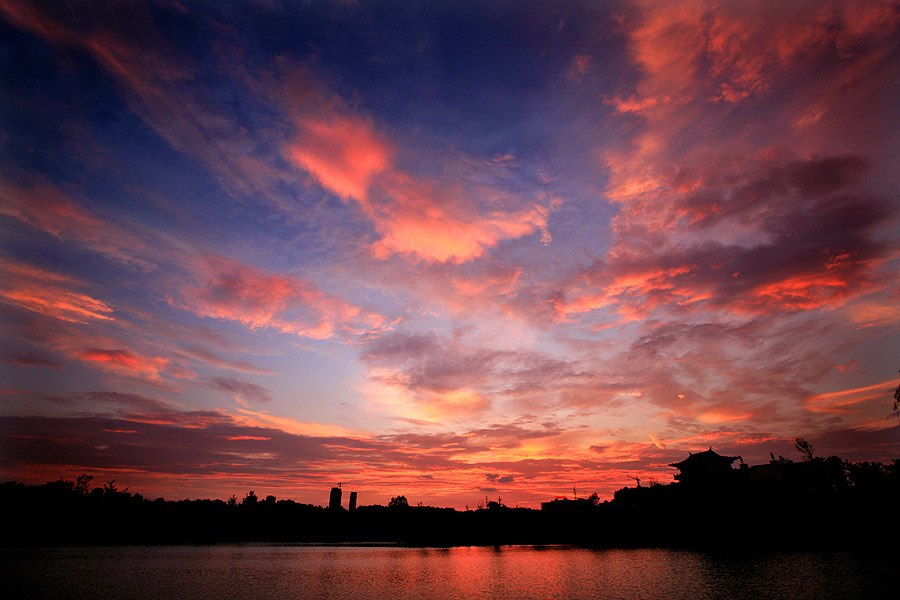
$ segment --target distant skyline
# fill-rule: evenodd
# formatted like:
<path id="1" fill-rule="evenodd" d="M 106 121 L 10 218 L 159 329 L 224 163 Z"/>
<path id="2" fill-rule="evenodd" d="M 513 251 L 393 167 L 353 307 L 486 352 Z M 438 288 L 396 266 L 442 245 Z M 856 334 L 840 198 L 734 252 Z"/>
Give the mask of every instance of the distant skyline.
<path id="1" fill-rule="evenodd" d="M 672 482 L 671 464 L 708 447 L 755 465 L 779 453 L 798 461 L 794 437 L 810 440 L 818 455 L 881 461 L 900 457 L 900 427 L 891 407 L 900 367 L 900 8 L 894 1 L 292 2 L 0 2 L 0 479 L 37 483 L 86 473 L 153 498 L 242 497 L 247 491 L 324 505 L 334 484 L 359 493 L 359 504 L 384 504 L 401 493 L 412 503 L 472 508 L 485 497 L 532 508 L 556 496 L 596 492 L 604 499 L 634 480 Z"/>

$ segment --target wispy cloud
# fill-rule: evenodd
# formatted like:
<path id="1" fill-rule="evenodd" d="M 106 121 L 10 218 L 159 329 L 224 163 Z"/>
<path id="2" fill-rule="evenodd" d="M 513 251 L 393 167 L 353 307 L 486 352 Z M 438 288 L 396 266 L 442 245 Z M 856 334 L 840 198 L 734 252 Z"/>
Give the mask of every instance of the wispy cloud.
<path id="1" fill-rule="evenodd" d="M 278 331 L 312 339 L 326 339 L 338 335 L 351 335 L 382 326 L 385 318 L 329 295 L 308 282 L 296 277 L 272 273 L 234 260 L 221 257 L 208 257 L 201 261 L 197 284 L 185 286 L 171 302 L 175 305 L 192 311 L 200 316 L 235 321 L 253 328 L 272 328 Z"/>
<path id="2" fill-rule="evenodd" d="M 0 269 L 4 274 L 4 283 L 0 285 L 0 300 L 9 304 L 64 321 L 82 323 L 113 320 L 114 309 L 104 301 L 75 290 L 85 287 L 84 283 L 73 278 L 28 264 L 9 260 L 0 260 Z"/>
<path id="3" fill-rule="evenodd" d="M 269 391 L 260 385 L 249 382 L 227 377 L 216 377 L 209 381 L 208 385 L 214 389 L 233 395 L 236 401 L 243 406 L 247 406 L 251 403 L 266 402 L 271 402 Z"/>
<path id="4" fill-rule="evenodd" d="M 92 249 L 119 260 L 146 266 L 146 262 L 139 257 L 146 252 L 146 246 L 137 235 L 125 228 L 95 214 L 87 207 L 71 198 L 58 187 L 40 176 L 12 171 L 0 177 L 0 214 L 11 216 L 37 229 L 62 239 L 72 239 Z"/>

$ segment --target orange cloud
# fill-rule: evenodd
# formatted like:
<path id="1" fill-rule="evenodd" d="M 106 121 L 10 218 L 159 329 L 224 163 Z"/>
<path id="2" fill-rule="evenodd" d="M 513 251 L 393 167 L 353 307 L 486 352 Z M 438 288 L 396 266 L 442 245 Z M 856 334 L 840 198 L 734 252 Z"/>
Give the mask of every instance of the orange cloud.
<path id="1" fill-rule="evenodd" d="M 689 274 L 697 268 L 688 265 L 665 269 L 655 269 L 651 266 L 634 265 L 631 270 L 600 283 L 601 293 L 593 292 L 596 288 L 592 286 L 586 289 L 577 288 L 565 298 L 557 298 L 554 304 L 555 310 L 563 319 L 571 314 L 583 313 L 615 305 L 618 312 L 628 320 L 636 320 L 646 315 L 658 302 L 651 297 L 656 293 L 663 292 L 668 299 L 676 299 L 681 303 L 693 302 L 707 298 L 707 293 L 700 289 L 694 289 L 677 280 L 681 276 Z"/>
<path id="2" fill-rule="evenodd" d="M 113 308 L 105 302 L 72 290 L 73 287 L 82 287 L 83 282 L 24 263 L 8 261 L 0 261 L 0 272 L 4 273 L 3 282 L 0 286 L 0 299 L 4 302 L 61 320 L 78 323 L 83 323 L 112 320 Z"/>
<path id="3" fill-rule="evenodd" d="M 870 301 L 860 302 L 848 307 L 847 312 L 851 321 L 855 323 L 860 327 L 870 327 L 892 325 L 900 322 L 900 306 L 894 301 L 888 300 L 882 301 Z"/>
<path id="4" fill-rule="evenodd" d="M 726 412 L 719 410 L 715 410 L 711 411 L 705 411 L 698 416 L 698 420 L 705 423 L 715 424 L 745 420 L 752 417 L 753 413 L 742 413 Z"/>
<path id="5" fill-rule="evenodd" d="M 388 187 L 389 201 L 373 209 L 373 219 L 382 237 L 373 247 L 376 257 L 385 257 L 392 253 L 415 255 L 430 261 L 462 263 L 478 257 L 501 241 L 518 238 L 546 228 L 549 211 L 545 207 L 533 205 L 522 208 L 500 208 L 484 211 L 469 202 L 467 193 L 460 184 L 446 189 L 437 182 L 416 181 L 406 177 L 397 177 Z"/>
<path id="6" fill-rule="evenodd" d="M 358 437 L 364 440 L 365 434 L 336 425 L 321 423 L 304 422 L 292 418 L 273 415 L 263 412 L 255 411 L 245 408 L 237 408 L 239 415 L 234 416 L 235 421 L 245 426 L 263 428 L 274 427 L 281 431 L 297 435 L 324 437 Z"/>
<path id="7" fill-rule="evenodd" d="M 129 375 L 140 375 L 152 379 L 158 379 L 162 370 L 166 369 L 169 363 L 167 359 L 160 357 L 149 357 L 140 355 L 126 349 L 117 348 L 113 349 L 91 348 L 86 348 L 74 351 L 74 356 L 86 362 L 90 362 L 106 370 Z"/>
<path id="8" fill-rule="evenodd" d="M 655 443 L 616 441 L 612 442 L 601 443 L 597 445 L 591 446 L 590 450 L 599 456 L 604 462 L 613 463 L 631 463 L 637 461 L 642 461 L 649 457 L 661 456 L 660 450 L 665 449 Z"/>
<path id="9" fill-rule="evenodd" d="M 461 389 L 434 395 L 429 398 L 423 410 L 430 419 L 438 421 L 449 418 L 457 417 L 461 415 L 470 416 L 475 413 L 486 410 L 490 404 L 486 398 L 477 392 L 466 389 Z"/>
<path id="10" fill-rule="evenodd" d="M 756 299 L 747 303 L 747 307 L 777 307 L 783 309 L 809 310 L 831 304 L 840 299 L 848 292 L 850 287 L 855 282 L 833 275 L 813 273 L 788 278 L 756 288 L 753 293 Z"/>
<path id="11" fill-rule="evenodd" d="M 814 395 L 804 400 L 803 404 L 806 409 L 812 412 L 817 413 L 850 414 L 856 411 L 856 405 L 876 399 L 883 400 L 886 404 L 898 382 L 894 379 L 858 388 Z"/>

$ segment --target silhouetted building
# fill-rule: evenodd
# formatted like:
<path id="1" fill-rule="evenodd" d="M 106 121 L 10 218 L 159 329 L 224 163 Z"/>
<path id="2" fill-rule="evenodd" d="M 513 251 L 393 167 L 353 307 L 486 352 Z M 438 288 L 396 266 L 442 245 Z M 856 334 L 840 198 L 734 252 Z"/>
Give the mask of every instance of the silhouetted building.
<path id="1" fill-rule="evenodd" d="M 357 503 L 357 493 L 356 491 L 352 491 L 351 493 L 350 491 L 349 502 L 349 511 L 353 511 L 356 509 Z"/>
<path id="2" fill-rule="evenodd" d="M 335 510 L 339 510 L 341 508 L 342 496 L 342 491 L 340 487 L 331 488 L 329 504 L 329 509 Z"/>
<path id="3" fill-rule="evenodd" d="M 680 473 L 674 479 L 686 484 L 694 484 L 715 483 L 733 472 L 732 463 L 737 460 L 744 460 L 739 456 L 724 456 L 717 454 L 710 446 L 709 450 L 694 454 L 689 452 L 689 457 L 679 462 L 668 465 L 679 469 Z"/>

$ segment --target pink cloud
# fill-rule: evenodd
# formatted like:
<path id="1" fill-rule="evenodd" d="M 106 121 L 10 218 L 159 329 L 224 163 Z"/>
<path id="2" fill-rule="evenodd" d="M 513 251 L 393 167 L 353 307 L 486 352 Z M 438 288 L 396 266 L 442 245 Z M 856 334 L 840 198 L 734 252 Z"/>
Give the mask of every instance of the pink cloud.
<path id="1" fill-rule="evenodd" d="M 519 238 L 546 229 L 550 208 L 535 203 L 519 207 L 513 205 L 511 199 L 493 189 L 471 190 L 456 181 L 424 180 L 397 175 L 386 183 L 382 202 L 371 207 L 370 214 L 382 237 L 373 247 L 376 257 L 385 257 L 392 253 L 407 254 L 430 261 L 462 263 L 474 259 L 504 240 Z M 482 200 L 480 206 L 471 200 L 471 196 L 480 196 Z"/>
<path id="2" fill-rule="evenodd" d="M 390 168 L 391 153 L 386 143 L 378 138 L 370 121 L 360 118 L 333 114 L 326 118 L 315 118 L 301 121 L 299 138 L 288 148 L 289 157 L 314 176 L 322 186 L 345 199 L 354 199 L 365 205 L 367 201 L 369 184 L 373 177 Z"/>
<path id="3" fill-rule="evenodd" d="M 580 82 L 591 66 L 593 57 L 589 54 L 581 54 L 583 55 L 578 55 L 573 58 L 567 76 L 571 80 Z"/>
<path id="4" fill-rule="evenodd" d="M 896 5 L 888 0 L 877 2 L 835 2 L 801 1 L 778 7 L 763 3 L 744 3 L 698 0 L 674 4 L 653 0 L 635 2 L 640 14 L 629 27 L 628 34 L 632 56 L 645 75 L 639 86 L 643 99 L 667 95 L 680 100 L 739 102 L 769 91 L 784 70 L 835 47 L 845 58 L 860 59 L 854 54 L 861 44 L 875 37 L 889 36 L 899 21 Z M 864 59 L 846 62 L 844 68 L 852 72 Z M 866 43 L 866 52 L 882 52 L 874 45 Z"/>
<path id="5" fill-rule="evenodd" d="M 400 151 L 381 134 L 377 133 L 373 123 L 368 119 L 350 114 L 338 98 L 306 109 L 295 109 L 294 121 L 299 133 L 285 152 L 296 165 L 308 172 L 326 189 L 345 199 L 354 199 L 382 237 L 372 247 L 375 257 L 385 258 L 393 254 L 407 255 L 428 261 L 461 263 L 476 258 L 503 240 L 519 238 L 541 230 L 548 242 L 547 221 L 554 204 L 528 203 L 524 205 L 492 187 L 464 185 L 465 176 L 420 177 L 392 165 L 392 156 Z M 464 161 L 453 159 L 445 172 L 471 169 Z M 489 161 L 488 168 L 496 168 L 497 164 Z"/>
<path id="6" fill-rule="evenodd" d="M 863 87 L 867 79 L 875 82 L 887 65 L 886 56 L 900 19 L 900 12 L 891 2 L 798 2 L 779 7 L 763 4 L 701 1 L 672 3 L 649 1 L 637 3 L 639 15 L 625 23 L 630 51 L 641 75 L 628 101 L 616 101 L 621 110 L 639 114 L 641 126 L 629 147 L 606 152 L 613 179 L 609 187 L 611 198 L 637 217 L 636 221 L 656 229 L 661 225 L 657 211 L 665 211 L 671 188 L 664 182 L 666 171 L 718 161 L 725 153 L 752 155 L 769 144 L 797 144 L 807 152 L 816 151 L 808 147 L 812 140 L 824 141 L 822 135 L 810 135 L 810 130 L 843 132 L 829 141 L 845 144 L 850 140 L 865 140 L 840 124 L 874 125 L 863 106 L 842 101 L 838 89 L 852 81 Z M 759 132 L 793 129 L 795 124 L 804 129 L 805 137 L 774 136 L 767 140 Z M 885 89 L 868 94 L 868 108 L 881 115 L 879 94 Z M 776 93 L 789 82 L 792 96 L 777 98 Z M 723 105 L 739 104 L 743 112 L 739 115 Z M 840 57 L 830 54 L 836 46 Z"/>
<path id="7" fill-rule="evenodd" d="M 345 301 L 327 294 L 310 283 L 296 277 L 271 273 L 231 259 L 216 257 L 206 257 L 197 274 L 198 284 L 181 288 L 179 300 L 172 300 L 173 304 L 191 311 L 200 316 L 235 321 L 252 328 L 268 328 L 312 339 L 325 339 L 340 335 L 353 335 L 383 326 L 384 319 L 379 315 L 364 310 Z"/>
<path id="8" fill-rule="evenodd" d="M 863 186 L 869 171 L 867 161 L 857 156 L 812 157 L 803 161 L 792 156 L 768 156 L 740 161 L 727 159 L 704 168 L 665 169 L 659 172 L 658 190 L 615 217 L 615 244 L 605 258 L 573 279 L 554 299 L 554 307 L 561 318 L 607 308 L 629 321 L 645 317 L 658 308 L 684 313 L 715 310 L 741 315 L 786 313 L 836 307 L 861 296 L 879 291 L 888 282 L 877 271 L 893 254 L 886 235 L 898 212 L 890 199 L 867 193 Z"/>
<path id="9" fill-rule="evenodd" d="M 642 113 L 654 107 L 659 102 L 659 98 L 651 97 L 638 100 L 633 94 L 626 100 L 617 97 L 604 101 L 608 104 L 614 106 L 617 111 L 621 113 Z M 671 102 L 671 98 L 665 98 L 664 101 Z"/>
<path id="10" fill-rule="evenodd" d="M 269 375 L 276 374 L 270 369 L 264 368 L 245 360 L 234 360 L 225 358 L 216 354 L 207 348 L 199 346 L 188 346 L 179 348 L 179 352 L 191 358 L 216 367 L 221 368 L 240 371 L 248 373 L 264 374 Z"/>
<path id="11" fill-rule="evenodd" d="M 154 25 L 150 13 L 137 5 L 127 21 L 114 28 L 95 25 L 103 20 L 72 24 L 47 11 L 6 1 L 0 7 L 11 21 L 54 43 L 82 48 L 113 76 L 130 108 L 174 148 L 201 160 L 214 169 L 226 188 L 265 197 L 287 212 L 297 209 L 275 191 L 282 184 L 297 185 L 295 173 L 278 165 L 282 155 L 336 196 L 357 202 L 382 237 L 371 249 L 379 257 L 397 254 L 429 261 L 463 262 L 476 258 L 500 242 L 540 232 L 549 241 L 546 225 L 552 205 L 509 198 L 497 202 L 498 190 L 462 185 L 473 177 L 446 175 L 437 179 L 416 176 L 394 165 L 395 154 L 414 164 L 418 156 L 401 148 L 368 117 L 350 110 L 343 101 L 313 79 L 310 68 L 281 59 L 257 73 L 241 68 L 243 49 L 224 40 L 218 49 L 228 61 L 233 73 L 259 100 L 282 114 L 275 119 L 281 126 L 252 133 L 227 118 L 208 98 L 198 96 L 193 81 L 196 67 L 177 55 Z M 446 173 L 461 169 L 471 161 L 441 157 L 450 164 Z"/>
<path id="12" fill-rule="evenodd" d="M 265 84 L 281 90 L 281 101 L 295 131 L 292 141 L 286 145 L 285 154 L 294 165 L 310 174 L 323 188 L 346 200 L 353 200 L 374 226 L 381 238 L 370 247 L 375 257 L 384 258 L 397 254 L 430 262 L 462 263 L 478 257 L 501 242 L 540 232 L 546 244 L 551 240 L 546 224 L 550 213 L 561 201 L 524 201 L 507 193 L 487 180 L 494 170 L 516 167 L 515 155 L 501 155 L 484 162 L 444 153 L 434 157 L 445 165 L 441 175 L 417 175 L 411 169 L 422 162 L 419 148 L 415 155 L 377 127 L 371 119 L 352 110 L 338 97 L 315 83 L 306 71 L 273 78 Z M 254 88 L 263 85 L 248 74 Z M 401 160 L 412 168 L 402 168 L 396 164 Z"/>
<path id="13" fill-rule="evenodd" d="M 310 173 L 324 188 L 345 199 L 354 199 L 382 237 L 372 247 L 375 257 L 385 258 L 393 254 L 407 255 L 428 261 L 461 263 L 479 257 L 488 249 L 507 239 L 515 239 L 541 230 L 549 240 L 546 228 L 550 207 L 537 203 L 521 204 L 492 187 L 482 186 L 477 189 L 463 184 L 463 177 L 446 176 L 435 178 L 415 176 L 393 165 L 391 158 L 397 151 L 384 135 L 378 134 L 370 120 L 350 114 L 337 98 L 309 109 L 309 116 L 300 108 L 294 118 L 298 132 L 297 138 L 287 149 L 287 154 L 296 165 Z M 453 161 L 457 164 L 446 169 L 449 174 L 456 169 L 470 169 L 463 161 Z"/>
<path id="14" fill-rule="evenodd" d="M 501 268 L 494 272 L 480 273 L 475 277 L 457 276 L 452 279 L 452 283 L 457 292 L 466 297 L 485 297 L 494 298 L 511 294 L 515 288 L 523 271 L 522 267 L 515 268 Z"/>

